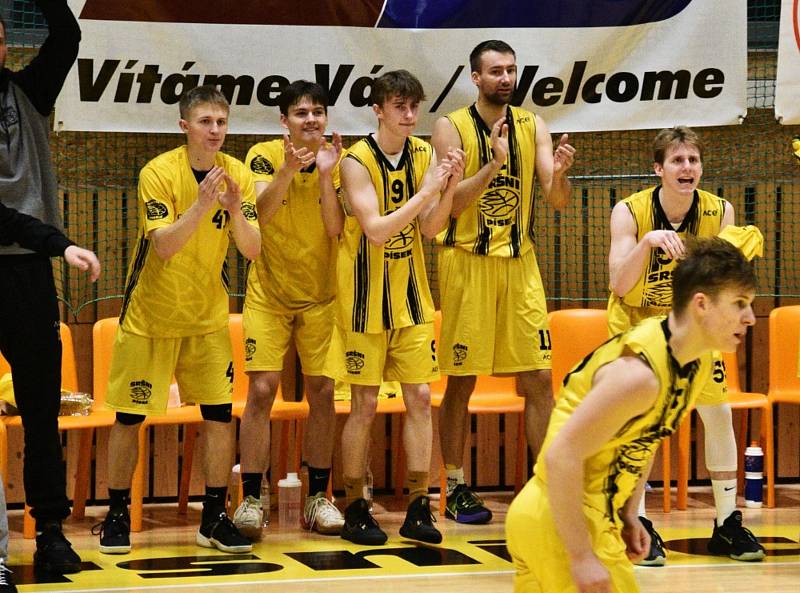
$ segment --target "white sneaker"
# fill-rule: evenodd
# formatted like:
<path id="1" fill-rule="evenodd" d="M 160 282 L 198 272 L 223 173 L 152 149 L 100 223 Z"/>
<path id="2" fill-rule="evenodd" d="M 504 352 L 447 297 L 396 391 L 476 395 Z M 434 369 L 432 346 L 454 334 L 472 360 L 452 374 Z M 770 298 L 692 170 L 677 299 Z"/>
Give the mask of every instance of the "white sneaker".
<path id="1" fill-rule="evenodd" d="M 304 506 L 303 523 L 303 527 L 308 530 L 314 530 L 321 534 L 332 535 L 338 535 L 344 524 L 344 516 L 339 510 L 331 501 L 327 499 L 324 492 L 320 492 L 312 496 L 307 497 Z"/>
<path id="2" fill-rule="evenodd" d="M 263 509 L 260 500 L 250 495 L 248 495 L 241 503 L 234 513 L 233 522 L 240 533 L 252 541 L 260 541 L 262 536 L 262 531 Z"/>

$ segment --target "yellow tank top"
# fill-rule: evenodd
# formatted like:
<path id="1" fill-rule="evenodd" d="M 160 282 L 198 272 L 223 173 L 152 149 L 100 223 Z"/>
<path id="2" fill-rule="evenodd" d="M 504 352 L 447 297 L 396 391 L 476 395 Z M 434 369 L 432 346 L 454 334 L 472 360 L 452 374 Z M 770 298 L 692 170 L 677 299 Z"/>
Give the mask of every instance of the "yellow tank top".
<path id="1" fill-rule="evenodd" d="M 662 250 L 654 249 L 651 253 L 644 270 L 636 284 L 622 299 L 625 304 L 632 307 L 646 307 L 667 310 L 672 306 L 672 274 L 677 262 L 666 257 Z M 693 202 L 684 219 L 676 231 L 681 236 L 713 237 L 720 233 L 725 207 L 725 200 L 706 191 L 696 189 Z M 653 230 L 675 230 L 663 210 L 658 198 L 660 185 L 634 194 L 623 200 L 633 217 L 637 227 L 637 242 L 641 240 L 645 234 Z"/>
<path id="2" fill-rule="evenodd" d="M 440 245 L 456 247 L 481 255 L 518 258 L 533 247 L 534 237 L 533 233 L 534 203 L 533 195 L 536 157 L 536 127 L 534 114 L 521 108 L 509 106 L 508 130 L 509 153 L 504 165 L 480 197 L 457 218 L 450 217 L 449 225 L 436 237 Z M 491 128 L 482 120 L 474 104 L 447 115 L 459 134 L 466 157 L 465 178 L 472 176 L 492 159 Z"/>
<path id="3" fill-rule="evenodd" d="M 659 383 L 659 392 L 652 408 L 646 413 L 627 422 L 614 437 L 584 463 L 584 504 L 604 513 L 612 521 L 617 521 L 619 511 L 631 495 L 650 459 L 655 453 L 661 440 L 675 431 L 708 380 L 713 364 L 710 352 L 681 368 L 671 354 L 668 345 L 670 334 L 665 316 L 656 316 L 648 319 L 626 332 L 613 337 L 576 365 L 566 377 L 560 391 L 559 398 L 551 417 L 546 438 L 534 470 L 535 476 L 547 483 L 546 465 L 541 462 L 554 437 L 568 420 L 589 391 L 597 370 L 620 357 L 626 351 L 635 353 L 645 360 L 656 375 Z"/>
<path id="4" fill-rule="evenodd" d="M 364 333 L 374 333 L 432 322 L 434 309 L 427 278 L 421 233 L 417 218 L 379 247 L 371 244 L 354 216 L 347 216 L 337 255 L 337 323 L 349 331 Z M 406 141 L 401 157 L 396 168 L 387 160 L 372 136 L 368 136 L 351 146 L 344 158 L 354 159 L 367 169 L 376 192 L 379 214 L 384 215 L 400 208 L 418 191 L 427 169 L 432 163 L 433 150 L 430 144 L 416 137 L 409 137 Z"/>
<path id="5" fill-rule="evenodd" d="M 328 238 L 323 222 L 320 203 L 319 174 L 315 168 L 294 175 L 281 205 L 269 221 L 261 224 L 261 255 L 250 267 L 246 294 L 248 305 L 257 308 L 302 309 L 310 305 L 331 301 L 335 293 L 335 254 L 336 238 Z M 255 144 L 249 151 L 245 161 L 256 181 L 272 182 L 276 173 L 283 165 L 285 158 L 282 139 Z M 333 172 L 334 187 L 339 188 L 338 167 Z"/>
<path id="6" fill-rule="evenodd" d="M 228 279 L 226 261 L 229 243 L 230 222 L 228 213 L 220 207 L 210 209 L 186 244 L 171 258 L 164 262 L 151 247 L 148 233 L 173 223 L 196 202 L 198 191 L 198 184 L 190 165 L 186 145 L 157 156 L 140 171 L 138 188 L 139 224 L 137 248 L 129 266 L 120 321 L 124 331 L 149 337 L 182 337 L 207 334 L 225 327 L 228 322 Z M 222 153 L 217 153 L 214 165 L 224 168 L 240 187 L 242 198 L 242 211 L 251 225 L 258 227 L 252 176 L 241 161 Z"/>

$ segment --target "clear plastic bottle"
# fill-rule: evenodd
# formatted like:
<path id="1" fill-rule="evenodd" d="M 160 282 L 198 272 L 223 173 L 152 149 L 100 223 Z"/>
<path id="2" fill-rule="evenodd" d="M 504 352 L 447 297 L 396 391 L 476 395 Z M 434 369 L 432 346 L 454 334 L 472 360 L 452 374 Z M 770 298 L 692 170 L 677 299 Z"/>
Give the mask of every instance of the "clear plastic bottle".
<path id="1" fill-rule="evenodd" d="M 279 480 L 278 485 L 278 499 L 279 521 L 281 527 L 290 526 L 298 527 L 300 523 L 301 507 L 301 491 L 302 485 L 297 473 L 289 472 L 286 478 Z"/>
<path id="2" fill-rule="evenodd" d="M 231 506 L 235 502 L 234 493 L 238 492 L 241 485 L 241 477 L 240 464 L 236 463 L 232 468 L 230 478 L 229 477 L 227 500 L 225 501 L 226 507 L 231 515 L 236 509 Z"/>
<path id="3" fill-rule="evenodd" d="M 262 507 L 262 527 L 268 527 L 270 519 L 270 487 L 269 482 L 266 476 L 263 476 L 262 479 L 260 491 L 260 500 Z"/>
<path id="4" fill-rule="evenodd" d="M 364 485 L 363 492 L 363 498 L 367 501 L 370 514 L 373 510 L 373 475 L 370 467 L 368 467 L 366 472 Z"/>

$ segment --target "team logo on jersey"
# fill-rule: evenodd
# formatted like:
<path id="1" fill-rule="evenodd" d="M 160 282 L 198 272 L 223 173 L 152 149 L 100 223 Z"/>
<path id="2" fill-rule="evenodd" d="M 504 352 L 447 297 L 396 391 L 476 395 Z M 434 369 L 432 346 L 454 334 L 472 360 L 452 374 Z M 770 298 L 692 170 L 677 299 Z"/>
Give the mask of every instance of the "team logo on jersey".
<path id="1" fill-rule="evenodd" d="M 241 206 L 241 210 L 246 220 L 252 221 L 257 219 L 256 207 L 254 204 L 247 202 L 243 202 Z"/>
<path id="2" fill-rule="evenodd" d="M 344 354 L 346 355 L 345 365 L 348 373 L 356 375 L 361 373 L 361 369 L 363 369 L 365 362 L 365 356 L 363 353 L 356 351 L 348 351 Z"/>
<path id="3" fill-rule="evenodd" d="M 455 366 L 459 366 L 463 364 L 467 357 L 468 353 L 468 347 L 463 344 L 457 343 L 453 345 L 453 362 Z"/>
<path id="4" fill-rule="evenodd" d="M 163 204 L 155 200 L 150 200 L 145 203 L 147 218 L 149 220 L 157 220 L 162 219 L 167 217 L 168 213 L 167 207 Z"/>
<path id="5" fill-rule="evenodd" d="M 145 405 L 148 403 L 152 393 L 152 384 L 143 379 L 141 380 L 130 382 L 130 395 L 132 403 L 136 404 Z"/>
<path id="6" fill-rule="evenodd" d="M 672 303 L 672 292 L 671 273 L 668 278 L 652 285 L 648 286 L 643 292 L 642 306 L 664 308 L 670 308 Z M 659 272 L 658 274 L 666 274 L 669 272 Z"/>
<path id="7" fill-rule="evenodd" d="M 384 258 L 399 259 L 410 257 L 412 253 L 412 246 L 416 232 L 416 227 L 414 222 L 407 225 L 400 231 L 390 238 L 384 245 Z"/>
<path id="8" fill-rule="evenodd" d="M 245 361 L 252 361 L 253 356 L 256 350 L 256 340 L 252 338 L 247 338 L 245 341 Z"/>
<path id="9" fill-rule="evenodd" d="M 491 220 L 496 224 L 500 220 L 508 220 L 510 223 L 510 218 L 519 206 L 520 200 L 519 190 L 520 188 L 520 183 L 519 179 L 505 175 L 498 175 L 491 183 L 487 192 L 482 195 L 479 201 L 479 207 L 482 214 Z"/>
<path id="10" fill-rule="evenodd" d="M 275 171 L 273 164 L 269 160 L 262 156 L 258 154 L 251 162 L 250 167 L 253 172 L 258 174 L 269 175 L 273 175 Z"/>

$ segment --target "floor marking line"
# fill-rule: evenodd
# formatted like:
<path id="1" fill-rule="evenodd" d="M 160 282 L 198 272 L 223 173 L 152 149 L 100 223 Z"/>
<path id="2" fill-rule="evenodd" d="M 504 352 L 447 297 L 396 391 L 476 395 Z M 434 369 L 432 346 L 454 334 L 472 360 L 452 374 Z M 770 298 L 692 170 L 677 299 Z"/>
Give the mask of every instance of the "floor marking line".
<path id="1" fill-rule="evenodd" d="M 514 569 L 510 570 L 484 571 L 466 573 L 462 572 L 415 574 L 378 575 L 372 576 L 367 575 L 311 578 L 278 579 L 270 579 L 259 581 L 250 581 L 215 583 L 210 582 L 185 584 L 131 586 L 116 588 L 103 588 L 51 590 L 47 593 L 94 593 L 98 591 L 111 592 L 133 591 L 167 589 L 201 588 L 205 586 L 224 587 L 233 587 L 263 585 L 274 585 L 325 582 L 331 581 L 374 580 L 421 578 L 440 577 L 466 577 L 514 574 Z M 31 585 L 37 587 L 42 585 Z"/>
<path id="2" fill-rule="evenodd" d="M 759 562 L 736 561 L 730 564 L 724 563 L 683 564 L 675 563 L 671 563 L 667 561 L 666 565 L 658 567 L 638 566 L 634 565 L 634 569 L 647 571 L 659 569 L 659 570 L 668 569 L 685 569 L 708 568 L 721 568 L 728 569 L 732 568 L 736 569 L 741 568 L 753 568 L 759 566 L 767 566 L 771 567 L 778 566 L 800 566 L 800 562 L 796 561 Z"/>

